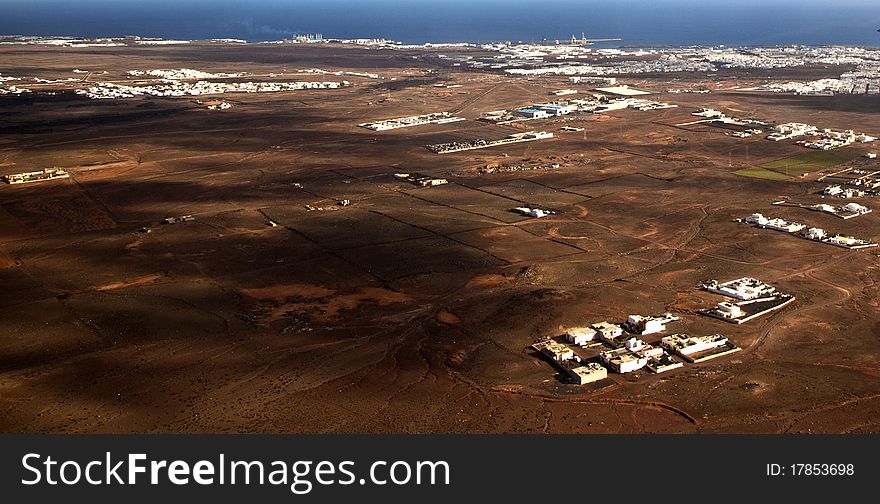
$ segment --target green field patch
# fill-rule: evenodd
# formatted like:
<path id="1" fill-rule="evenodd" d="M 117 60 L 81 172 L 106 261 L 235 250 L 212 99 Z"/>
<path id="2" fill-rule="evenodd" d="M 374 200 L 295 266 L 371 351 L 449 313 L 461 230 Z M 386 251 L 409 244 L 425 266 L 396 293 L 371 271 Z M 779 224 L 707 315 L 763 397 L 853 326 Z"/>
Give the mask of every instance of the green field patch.
<path id="1" fill-rule="evenodd" d="M 762 179 L 777 180 L 789 180 L 790 176 L 763 168 L 756 167 L 754 168 L 741 169 L 735 172 L 736 175 Z"/>
<path id="2" fill-rule="evenodd" d="M 800 176 L 832 167 L 852 160 L 861 156 L 864 152 L 851 150 L 834 150 L 826 151 L 816 150 L 794 156 L 766 163 L 759 167 L 789 176 Z"/>

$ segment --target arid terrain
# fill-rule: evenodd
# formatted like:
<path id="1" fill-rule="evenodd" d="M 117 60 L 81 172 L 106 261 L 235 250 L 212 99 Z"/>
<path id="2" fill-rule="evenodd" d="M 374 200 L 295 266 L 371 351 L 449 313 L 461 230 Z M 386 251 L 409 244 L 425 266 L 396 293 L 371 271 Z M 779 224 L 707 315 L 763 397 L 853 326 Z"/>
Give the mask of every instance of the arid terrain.
<path id="1" fill-rule="evenodd" d="M 0 175 L 61 167 L 71 178 L 0 187 L 0 431 L 9 433 L 246 432 L 321 433 L 859 433 L 880 431 L 880 266 L 877 249 L 848 250 L 733 221 L 760 212 L 876 241 L 880 238 L 880 211 L 847 220 L 799 208 L 772 206 L 779 199 L 821 203 L 821 172 L 779 181 L 734 173 L 807 152 L 793 141 L 769 142 L 761 135 L 738 139 L 709 124 L 684 125 L 700 107 L 781 123 L 800 122 L 880 136 L 880 96 L 808 96 L 740 91 L 768 79 L 817 79 L 841 74 L 828 67 L 622 76 L 618 81 L 653 93 L 646 97 L 679 107 L 652 111 L 627 109 L 500 125 L 476 120 L 485 112 L 556 100 L 551 91 L 572 87 L 587 95 L 598 85 L 572 85 L 566 76 L 521 77 L 450 66 L 434 50 L 372 49 L 350 46 L 192 44 L 185 46 L 68 48 L 0 45 L 0 75 L 46 79 L 124 80 L 130 70 L 171 69 L 247 73 L 250 80 L 351 82 L 347 87 L 260 93 L 94 100 L 75 93 L 76 81 L 32 84 L 33 93 L 0 96 Z M 738 353 L 659 374 L 642 370 L 583 386 L 570 383 L 529 345 L 572 326 L 666 312 L 682 317 L 664 333 L 644 337 L 653 344 L 669 333 L 723 334 L 743 349 Z M 754 276 L 796 297 L 794 304 L 739 326 L 699 314 L 721 299 L 698 289 L 700 282 Z M 425 145 L 472 139 L 496 139 L 529 130 L 553 132 L 552 139 L 437 155 Z M 358 127 L 359 123 L 448 110 L 466 121 L 379 131 Z M 857 156 L 846 165 L 880 170 L 880 160 L 860 157 L 878 143 L 843 147 Z M 394 175 L 411 172 L 449 180 L 446 184 L 421 188 Z M 556 213 L 536 219 L 510 211 L 522 205 L 553 209 Z M 196 100 L 221 99 L 233 108 L 212 111 Z M 668 93 L 669 88 L 711 88 L 711 93 Z M 194 219 L 165 225 L 163 219 L 186 215 Z M 856 200 L 880 208 L 880 197 Z M 538 167 L 531 170 L 484 169 L 513 166 Z M 332 72 L 371 73 L 376 78 Z M 303 73 L 315 67 L 332 73 Z"/>

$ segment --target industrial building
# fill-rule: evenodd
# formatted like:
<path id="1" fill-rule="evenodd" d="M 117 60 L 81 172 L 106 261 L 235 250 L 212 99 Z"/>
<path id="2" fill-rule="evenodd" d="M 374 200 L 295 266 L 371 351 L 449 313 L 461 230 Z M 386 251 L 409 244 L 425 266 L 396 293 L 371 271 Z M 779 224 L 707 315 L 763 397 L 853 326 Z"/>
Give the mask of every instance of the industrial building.
<path id="1" fill-rule="evenodd" d="M 527 107 L 525 108 L 521 108 L 514 111 L 517 115 L 524 117 L 528 119 L 542 119 L 549 118 L 550 114 L 548 111 L 536 108 Z"/>

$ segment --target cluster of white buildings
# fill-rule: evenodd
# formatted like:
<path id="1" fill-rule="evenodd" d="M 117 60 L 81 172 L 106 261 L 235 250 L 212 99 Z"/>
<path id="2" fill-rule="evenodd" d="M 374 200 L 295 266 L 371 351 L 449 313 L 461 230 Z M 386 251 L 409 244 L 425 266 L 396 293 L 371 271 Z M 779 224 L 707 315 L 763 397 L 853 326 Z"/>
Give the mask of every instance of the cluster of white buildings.
<path id="1" fill-rule="evenodd" d="M 724 47 L 639 48 L 635 49 L 611 48 L 593 48 L 561 45 L 551 46 L 531 44 L 483 44 L 480 48 L 495 54 L 475 57 L 468 54 L 441 55 L 441 58 L 452 61 L 454 65 L 482 69 L 503 71 L 511 75 L 544 75 L 603 76 L 628 74 L 682 72 L 713 73 L 725 68 L 734 69 L 771 69 L 813 65 L 851 65 L 856 67 L 855 71 L 841 75 L 839 91 L 872 92 L 876 87 L 875 80 L 880 74 L 877 70 L 879 58 L 877 49 L 833 46 L 820 47 L 800 46 L 768 47 Z"/>
<path id="2" fill-rule="evenodd" d="M 40 45 L 62 47 L 82 48 L 95 47 L 114 47 L 128 45 L 124 42 L 129 38 L 90 38 L 40 36 L 4 36 L 0 38 L 0 45 Z M 137 39 L 136 37 L 130 39 L 133 41 Z"/>
<path id="3" fill-rule="evenodd" d="M 695 337 L 679 334 L 661 338 L 658 344 L 647 343 L 643 338 L 647 335 L 665 332 L 669 323 L 680 319 L 669 312 L 654 316 L 631 315 L 622 323 L 600 322 L 585 326 L 568 327 L 559 339 L 547 338 L 531 346 L 548 357 L 579 384 L 606 378 L 608 369 L 621 374 L 630 373 L 645 368 L 655 373 L 659 373 L 682 367 L 683 363 L 672 356 L 673 352 L 689 362 L 698 362 L 734 352 L 740 349 L 722 335 Z M 751 278 L 745 278 L 725 283 L 708 282 L 703 285 L 705 289 L 740 299 L 747 303 L 766 302 L 771 298 L 778 297 L 783 303 L 792 297 L 779 293 L 772 287 Z M 597 357 L 598 362 L 586 363 L 575 347 L 594 349 L 599 346 Z M 571 371 L 586 365 L 590 367 L 578 373 Z"/>
<path id="4" fill-rule="evenodd" d="M 830 214 L 844 219 L 848 219 L 862 215 L 864 215 L 872 212 L 871 209 L 863 205 L 858 204 L 854 202 L 851 202 L 841 206 L 835 206 L 827 204 L 817 204 L 808 208 L 812 210 Z"/>
<path id="5" fill-rule="evenodd" d="M 753 224 L 757 227 L 775 230 L 784 232 L 810 240 L 824 243 L 844 248 L 853 249 L 871 248 L 879 246 L 878 244 L 869 240 L 860 239 L 847 235 L 828 233 L 824 229 L 813 227 L 807 228 L 806 224 L 790 222 L 780 218 L 768 218 L 758 212 L 744 219 L 738 219 L 739 221 Z"/>
<path id="6" fill-rule="evenodd" d="M 768 218 L 760 213 L 756 213 L 744 219 L 745 223 L 753 224 L 758 227 L 768 229 L 789 233 L 796 233 L 806 228 L 806 224 L 791 222 L 781 218 Z"/>
<path id="7" fill-rule="evenodd" d="M 827 186 L 823 189 L 823 194 L 829 196 L 841 198 L 850 198 L 863 197 L 867 195 L 865 191 L 861 189 L 853 187 L 845 187 L 835 184 Z"/>
<path id="8" fill-rule="evenodd" d="M 783 82 L 774 82 L 762 88 L 769 91 L 781 93 L 792 93 L 800 95 L 823 96 L 831 96 L 839 94 L 861 94 L 876 95 L 880 94 L 880 75 L 875 78 L 844 77 L 831 79 L 824 79 L 802 82 L 795 81 Z"/>
<path id="9" fill-rule="evenodd" d="M 876 51 L 865 51 L 856 49 L 864 55 L 860 56 L 842 58 L 847 63 L 857 65 L 854 70 L 842 74 L 837 78 L 829 78 L 810 81 L 804 81 L 772 82 L 758 89 L 784 93 L 793 93 L 801 95 L 808 95 L 831 96 L 839 94 L 859 94 L 876 95 L 880 94 L 880 59 L 877 58 Z M 832 57 L 830 61 L 838 61 Z"/>
<path id="10" fill-rule="evenodd" d="M 317 68 L 310 68 L 308 69 L 300 69 L 296 71 L 299 73 L 313 73 L 327 75 L 344 76 L 348 76 L 379 80 L 384 78 L 378 74 L 366 72 L 342 71 L 330 71 Z"/>
<path id="11" fill-rule="evenodd" d="M 564 372 L 578 384 L 582 385 L 602 380 L 607 377 L 607 369 L 599 363 L 591 362 L 582 362 L 572 349 L 566 345 L 551 339 L 546 339 L 531 346 L 546 356 Z"/>
<path id="12" fill-rule="evenodd" d="M 876 194 L 876 189 L 880 188 L 880 170 L 865 169 L 849 167 L 834 173 L 822 176 L 819 180 L 824 181 L 835 182 L 847 186 L 847 189 L 837 186 L 828 186 L 824 193 L 830 195 L 851 197 L 847 191 L 853 190 L 852 195 L 857 196 L 865 195 L 869 190 L 872 194 Z"/>
<path id="13" fill-rule="evenodd" d="M 62 169 L 56 168 L 51 169 L 45 169 L 38 171 L 26 172 L 14 174 L 6 175 L 2 177 L 2 180 L 7 183 L 12 185 L 45 181 L 62 178 L 69 178 L 69 173 Z"/>
<path id="14" fill-rule="evenodd" d="M 443 124 L 462 121 L 466 118 L 455 116 L 448 112 L 437 112 L 427 114 L 403 117 L 358 124 L 358 126 L 377 131 L 381 131 L 409 127 L 431 124 Z"/>
<path id="15" fill-rule="evenodd" d="M 741 349 L 724 336 L 719 334 L 704 336 L 690 336 L 686 334 L 675 334 L 661 339 L 661 347 L 680 356 L 685 359 L 691 362 L 699 362 L 729 354 L 740 350 Z"/>
<path id="16" fill-rule="evenodd" d="M 549 119 L 564 116 L 578 112 L 601 113 L 629 108 L 645 111 L 674 108 L 678 105 L 637 98 L 628 97 L 624 98 L 609 98 L 603 94 L 597 94 L 589 98 L 562 100 L 544 103 L 538 103 L 515 109 L 504 109 L 487 112 L 481 115 L 480 120 L 497 124 L 507 124 L 524 121 L 540 119 Z M 632 96 L 650 93 L 622 86 L 618 88 L 605 88 L 595 90 L 610 95 L 626 95 L 625 91 L 632 91 Z"/>
<path id="17" fill-rule="evenodd" d="M 19 95 L 33 92 L 29 89 L 25 88 L 20 88 L 14 85 L 12 86 L 4 87 L 0 86 L 0 95 Z"/>
<path id="18" fill-rule="evenodd" d="M 782 308 L 795 300 L 794 296 L 777 291 L 776 288 L 751 277 L 742 278 L 722 283 L 713 280 L 700 285 L 704 290 L 737 300 L 720 302 L 715 307 L 703 311 L 704 314 L 732 323 L 741 324 L 753 319 Z"/>
<path id="19" fill-rule="evenodd" d="M 216 79 L 242 77 L 245 74 L 239 73 L 212 73 L 191 69 L 184 68 L 180 69 L 163 69 L 145 70 L 132 70 L 127 72 L 127 75 L 133 77 L 153 77 L 168 80 L 193 80 Z"/>
<path id="20" fill-rule="evenodd" d="M 701 288 L 713 293 L 742 300 L 751 300 L 773 295 L 776 293 L 776 288 L 752 277 L 744 277 L 738 279 L 722 283 L 715 280 L 708 281 L 702 284 Z"/>
<path id="21" fill-rule="evenodd" d="M 168 81 L 161 83 L 145 85 L 127 85 L 111 83 L 100 83 L 86 89 L 77 89 L 76 93 L 94 99 L 112 99 L 129 98 L 140 96 L 173 97 L 188 96 L 211 95 L 230 93 L 260 93 L 320 89 L 337 89 L 350 85 L 348 81 L 337 82 L 333 81 L 317 82 L 294 81 L 290 82 L 213 82 L 200 80 L 195 82 L 179 81 Z"/>
<path id="22" fill-rule="evenodd" d="M 739 137 L 747 137 L 757 134 L 763 133 L 765 128 L 770 128 L 771 131 L 765 139 L 772 141 L 782 141 L 807 136 L 815 137 L 797 142 L 806 147 L 821 150 L 830 150 L 852 144 L 856 142 L 867 143 L 874 142 L 878 138 L 862 133 L 857 133 L 852 130 L 838 131 L 826 128 L 822 129 L 805 123 L 791 122 L 771 126 L 766 122 L 753 119 L 742 119 L 728 116 L 723 112 L 712 109 L 704 108 L 691 114 L 705 119 L 678 125 L 683 126 L 701 123 L 719 123 L 747 128 L 729 134 Z"/>
<path id="23" fill-rule="evenodd" d="M 802 140 L 797 143 L 809 148 L 820 150 L 830 150 L 852 144 L 856 142 L 865 143 L 873 142 L 877 138 L 861 133 L 856 133 L 852 130 L 840 131 L 825 129 L 819 130 L 817 129 L 807 134 L 813 135 L 819 138 L 811 140 Z"/>
<path id="24" fill-rule="evenodd" d="M 802 123 L 791 122 L 774 126 L 771 134 L 767 136 L 767 139 L 773 141 L 779 141 L 798 137 L 815 133 L 818 129 L 817 127 Z"/>
<path id="25" fill-rule="evenodd" d="M 590 110 L 598 104 L 597 100 L 579 99 L 577 100 L 563 100 L 545 103 L 538 103 L 515 109 L 504 109 L 487 112 L 481 115 L 480 120 L 497 124 L 507 124 L 515 122 L 538 119 L 546 119 L 570 114 L 579 111 Z"/>
<path id="26" fill-rule="evenodd" d="M 858 216 L 867 214 L 873 212 L 869 207 L 852 202 L 837 206 L 825 203 L 811 204 L 801 204 L 783 200 L 773 203 L 774 205 L 787 206 L 793 206 L 819 212 L 830 214 L 843 219 L 850 219 Z M 838 186 L 835 186 L 840 190 L 840 194 L 845 194 L 844 190 Z"/>

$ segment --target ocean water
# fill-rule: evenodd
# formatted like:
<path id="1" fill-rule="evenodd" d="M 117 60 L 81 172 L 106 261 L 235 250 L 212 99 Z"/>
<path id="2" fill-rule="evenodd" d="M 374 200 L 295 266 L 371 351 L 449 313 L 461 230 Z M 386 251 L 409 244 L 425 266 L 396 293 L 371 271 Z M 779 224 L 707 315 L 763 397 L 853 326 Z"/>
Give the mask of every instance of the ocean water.
<path id="1" fill-rule="evenodd" d="M 837 44 L 880 46 L 880 0 L 653 0 L 191 0 L 0 0 L 0 34 L 103 36 L 136 35 L 169 38 L 240 38 L 254 41 L 275 40 L 297 34 L 319 32 L 327 38 L 383 37 L 408 43 L 439 42 L 532 41 L 585 35 L 595 38 L 622 37 L 621 45 L 720 45 Z"/>

